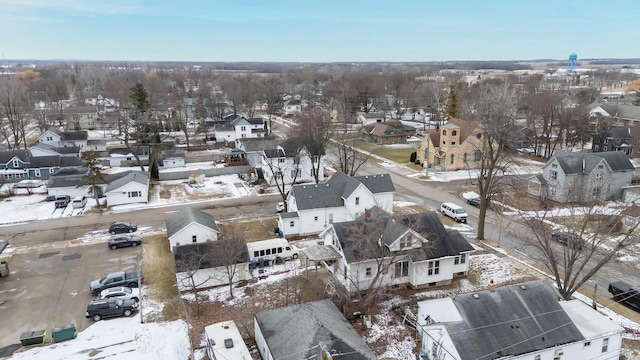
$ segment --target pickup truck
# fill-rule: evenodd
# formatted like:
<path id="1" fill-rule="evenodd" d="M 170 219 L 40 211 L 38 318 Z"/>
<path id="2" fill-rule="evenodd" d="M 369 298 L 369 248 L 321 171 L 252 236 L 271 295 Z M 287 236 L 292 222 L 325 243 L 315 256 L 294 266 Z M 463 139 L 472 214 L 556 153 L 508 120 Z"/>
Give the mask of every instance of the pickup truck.
<path id="1" fill-rule="evenodd" d="M 640 311 L 640 288 L 634 287 L 624 282 L 620 281 L 618 282 L 614 282 L 609 284 L 608 291 L 613 295 L 613 299 L 619 302 L 627 305 L 639 311 Z"/>
<path id="2" fill-rule="evenodd" d="M 117 272 L 111 273 L 100 279 L 92 281 L 90 285 L 90 291 L 95 295 L 99 295 L 102 290 L 109 288 L 115 287 L 124 286 L 132 288 L 138 287 L 138 280 L 140 277 L 140 283 L 142 283 L 143 279 L 142 273 L 136 272 L 128 272 L 121 271 Z"/>

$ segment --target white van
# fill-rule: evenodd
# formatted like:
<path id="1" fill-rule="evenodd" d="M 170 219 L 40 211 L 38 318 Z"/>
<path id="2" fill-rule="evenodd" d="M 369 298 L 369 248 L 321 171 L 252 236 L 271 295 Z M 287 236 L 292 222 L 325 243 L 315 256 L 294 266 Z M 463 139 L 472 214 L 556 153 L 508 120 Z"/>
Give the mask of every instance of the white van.
<path id="1" fill-rule="evenodd" d="M 293 245 L 289 244 L 287 240 L 283 238 L 275 238 L 277 239 L 272 239 L 247 243 L 247 247 L 251 260 L 262 258 L 274 260 L 277 256 L 283 259 L 297 259 L 300 249 L 299 249 Z"/>
<path id="2" fill-rule="evenodd" d="M 86 197 L 82 196 L 78 196 L 74 198 L 72 202 L 72 207 L 75 208 L 84 208 L 86 204 Z"/>
<path id="3" fill-rule="evenodd" d="M 468 214 L 466 212 L 463 208 L 455 204 L 449 202 L 441 203 L 441 210 L 440 208 L 442 214 L 451 218 L 457 222 L 461 222 L 466 223 Z"/>

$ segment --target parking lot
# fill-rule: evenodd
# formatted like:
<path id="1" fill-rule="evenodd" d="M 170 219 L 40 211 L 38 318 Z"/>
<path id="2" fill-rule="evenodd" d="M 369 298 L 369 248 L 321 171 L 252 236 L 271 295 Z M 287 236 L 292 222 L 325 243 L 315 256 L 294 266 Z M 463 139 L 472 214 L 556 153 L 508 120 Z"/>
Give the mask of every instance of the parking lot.
<path id="1" fill-rule="evenodd" d="M 89 290 L 89 283 L 111 272 L 122 270 L 129 271 L 136 269 L 136 256 L 141 253 L 141 247 L 108 250 L 105 240 L 100 242 L 72 244 L 68 242 L 60 242 L 54 245 L 48 244 L 32 247 L 30 252 L 15 253 L 10 264 L 11 273 L 9 277 L 0 279 L 0 310 L 3 325 L 0 329 L 0 348 L 19 342 L 20 334 L 26 331 L 46 329 L 49 337 L 53 328 L 73 322 L 79 332 L 84 329 L 93 322 L 84 318 L 86 307 L 90 301 L 94 299 Z"/>

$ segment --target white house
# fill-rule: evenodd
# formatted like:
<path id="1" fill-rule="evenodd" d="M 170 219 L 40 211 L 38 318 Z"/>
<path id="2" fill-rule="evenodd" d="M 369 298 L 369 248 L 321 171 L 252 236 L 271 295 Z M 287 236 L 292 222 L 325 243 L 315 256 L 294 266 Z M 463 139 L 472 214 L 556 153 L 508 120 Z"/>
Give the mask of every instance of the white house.
<path id="1" fill-rule="evenodd" d="M 510 285 L 477 292 L 459 295 L 453 298 L 436 299 L 419 302 L 418 324 L 422 332 L 421 354 L 426 358 L 443 360 L 510 359 L 534 360 L 553 359 L 575 359 L 588 360 L 619 359 L 623 331 L 622 327 L 579 300 L 563 301 L 552 284 L 544 279 L 520 284 Z"/>
<path id="2" fill-rule="evenodd" d="M 126 148 L 117 148 L 109 150 L 109 163 L 110 167 L 116 167 L 129 166 L 136 160 L 133 152 L 137 152 L 139 159 L 145 164 L 149 161 L 150 149 L 148 145 L 132 145 L 130 150 Z"/>
<path id="3" fill-rule="evenodd" d="M 385 121 L 385 117 L 383 113 L 372 113 L 358 112 L 357 114 L 357 118 L 358 122 L 362 124 L 363 126 L 368 125 L 374 123 L 380 123 Z"/>
<path id="4" fill-rule="evenodd" d="M 284 106 L 284 112 L 285 114 L 289 114 L 298 113 L 302 111 L 302 107 L 303 107 L 301 100 L 296 99 L 292 99 L 292 100 L 287 101 Z"/>
<path id="5" fill-rule="evenodd" d="M 75 131 L 61 132 L 57 133 L 51 130 L 47 130 L 38 137 L 38 142 L 42 143 L 56 147 L 65 147 L 76 146 L 83 150 L 87 146 L 88 136 L 88 131 Z"/>
<path id="6" fill-rule="evenodd" d="M 225 142 L 227 143 L 236 141 L 236 133 L 234 125 L 230 123 L 216 123 L 215 128 L 215 134 L 216 142 Z"/>
<path id="7" fill-rule="evenodd" d="M 256 344 L 263 360 L 287 359 L 344 359 L 375 360 L 377 357 L 332 301 L 327 299 L 258 312 L 254 316 L 254 331 Z M 325 349 L 319 346 L 321 341 Z"/>
<path id="8" fill-rule="evenodd" d="M 204 330 L 207 354 L 209 359 L 228 360 L 253 360 L 234 321 L 230 320 L 206 326 Z"/>
<path id="9" fill-rule="evenodd" d="M 42 142 L 37 142 L 29 148 L 30 155 L 33 157 L 51 156 L 55 156 L 57 155 L 61 156 L 65 156 L 80 157 L 80 148 L 76 146 L 61 147 L 52 145 Z"/>
<path id="10" fill-rule="evenodd" d="M 583 154 L 564 151 L 556 151 L 543 168 L 542 176 L 536 175 L 530 177 L 528 189 L 530 194 L 547 197 L 551 200 L 562 203 L 574 201 L 587 202 L 621 196 L 623 187 L 630 185 L 635 170 L 627 155 L 619 151 L 600 152 Z"/>
<path id="11" fill-rule="evenodd" d="M 293 185 L 287 199 L 287 212 L 279 214 L 278 226 L 285 236 L 296 235 L 318 234 L 324 230 L 332 223 L 351 221 L 361 216 L 366 210 L 376 206 L 388 213 L 393 213 L 393 198 L 395 190 L 389 174 L 370 175 L 351 177 L 338 171 L 325 183 L 305 185 Z"/>
<path id="12" fill-rule="evenodd" d="M 467 276 L 469 268 L 469 257 L 474 248 L 458 231 L 446 229 L 439 219 L 436 211 L 394 217 L 375 208 L 365 211 L 365 215 L 351 222 L 334 223 L 320 235 L 323 239 L 325 246 L 332 246 L 341 257 L 327 266 L 339 283 L 350 292 L 362 291 L 372 287 L 381 287 L 395 285 L 406 285 L 415 288 L 450 284 L 455 276 Z"/>
<path id="13" fill-rule="evenodd" d="M 170 246 L 170 249 L 175 252 L 175 248 L 184 245 L 196 243 L 202 243 L 217 240 L 220 232 L 219 228 L 213 216 L 205 212 L 187 205 L 183 210 L 170 217 L 165 223 Z"/>
<path id="14" fill-rule="evenodd" d="M 264 120 L 261 118 L 251 118 L 247 119 L 243 117 L 238 117 L 231 123 L 234 127 L 235 135 L 236 140 L 248 138 L 259 138 L 264 137 L 265 133 L 264 124 Z"/>
<path id="15" fill-rule="evenodd" d="M 261 168 L 264 179 L 270 184 L 276 184 L 276 180 L 279 184 L 291 184 L 295 182 L 315 182 L 315 174 L 317 173 L 320 180 L 324 180 L 324 174 L 323 159 L 325 155 L 324 148 L 315 142 L 310 141 L 304 142 L 293 139 L 289 139 L 282 142 L 275 148 L 262 150 L 261 154 L 262 162 L 258 168 Z"/>
<path id="16" fill-rule="evenodd" d="M 198 289 L 203 289 L 227 285 L 229 285 L 229 277 L 231 274 L 231 283 L 234 284 L 240 281 L 251 279 L 251 274 L 249 268 L 249 256 L 245 243 L 240 249 L 243 253 L 232 259 L 224 258 L 224 245 L 218 241 L 211 241 L 203 243 L 193 243 L 177 246 L 173 248 L 176 268 L 176 274 L 177 284 L 179 291 L 193 291 L 194 287 Z"/>
<path id="17" fill-rule="evenodd" d="M 112 206 L 119 205 L 137 203 L 148 203 L 149 179 L 149 174 L 138 171 L 131 171 L 129 174 L 109 183 L 105 188 L 104 193 L 106 196 L 108 206 Z"/>

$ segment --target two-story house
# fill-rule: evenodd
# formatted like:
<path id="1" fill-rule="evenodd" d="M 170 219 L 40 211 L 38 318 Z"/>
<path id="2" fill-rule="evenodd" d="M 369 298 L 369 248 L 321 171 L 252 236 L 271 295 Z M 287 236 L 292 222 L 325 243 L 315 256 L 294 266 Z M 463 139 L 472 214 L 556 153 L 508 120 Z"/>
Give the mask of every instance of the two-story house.
<path id="1" fill-rule="evenodd" d="M 579 300 L 564 301 L 550 282 L 546 280 L 537 280 L 524 283 L 499 287 L 491 286 L 487 290 L 458 295 L 453 298 L 432 299 L 419 302 L 418 323 L 422 336 L 421 352 L 422 358 L 443 360 L 510 359 L 531 360 L 566 359 L 598 360 L 619 358 L 624 328 Z"/>
<path id="2" fill-rule="evenodd" d="M 430 131 L 423 139 L 417 154 L 417 158 L 422 164 L 426 164 L 439 170 L 448 171 L 467 169 L 473 169 L 478 167 L 477 162 L 481 160 L 481 154 L 484 140 L 481 126 L 479 122 L 452 118 L 449 121 L 438 129 Z"/>
<path id="3" fill-rule="evenodd" d="M 26 179 L 25 169 L 28 168 L 29 158 L 29 150 L 7 150 L 5 151 L 0 151 L 0 174 L 2 174 L 2 180 L 9 182 L 17 182 Z"/>
<path id="4" fill-rule="evenodd" d="M 263 137 L 265 133 L 264 122 L 263 118 L 250 118 L 248 119 L 241 117 L 235 119 L 232 123 L 234 127 L 235 133 L 235 140 L 243 139 L 248 138 L 259 138 Z"/>
<path id="5" fill-rule="evenodd" d="M 438 214 L 434 211 L 408 215 L 394 216 L 375 207 L 365 210 L 365 214 L 353 221 L 334 223 L 320 235 L 323 239 L 325 244 L 334 247 L 342 257 L 326 267 L 334 274 L 335 279 L 350 292 L 359 292 L 370 288 L 397 285 L 406 285 L 415 288 L 450 284 L 455 276 L 467 276 L 469 268 L 469 255 L 475 249 L 458 231 L 446 229 L 439 219 Z"/>
<path id="6" fill-rule="evenodd" d="M 88 131 L 75 131 L 59 132 L 55 132 L 51 130 L 47 130 L 38 137 L 38 142 L 57 147 L 68 147 L 75 146 L 79 147 L 81 151 L 87 146 L 88 136 Z"/>
<path id="7" fill-rule="evenodd" d="M 287 114 L 292 114 L 301 112 L 303 107 L 302 101 L 297 99 L 294 99 L 287 101 L 284 106 L 284 113 Z"/>
<path id="8" fill-rule="evenodd" d="M 395 188 L 389 174 L 370 175 L 351 177 L 338 171 L 325 183 L 304 185 L 293 185 L 287 199 L 287 212 L 279 214 L 278 223 L 279 230 L 286 236 L 299 235 L 318 234 L 327 228 L 330 224 L 339 222 L 352 221 L 364 214 L 365 210 L 376 206 L 388 213 L 393 213 L 393 199 Z"/>
<path id="9" fill-rule="evenodd" d="M 82 161 L 78 157 L 72 156 L 50 155 L 34 157 L 30 155 L 30 150 L 12 150 L 10 151 L 0 151 L 0 175 L 4 181 L 11 182 L 18 182 L 22 180 L 44 180 L 48 179 L 62 168 L 72 168 L 82 166 Z"/>
<path id="10" fill-rule="evenodd" d="M 262 164 L 258 167 L 262 173 L 262 177 L 270 184 L 284 184 L 288 185 L 297 182 L 310 182 L 314 181 L 317 172 L 319 180 L 324 180 L 324 168 L 322 163 L 325 152 L 323 147 L 316 143 L 311 141 L 303 142 L 298 139 L 289 139 L 278 144 L 276 148 L 266 149 L 262 150 Z"/>
<path id="11" fill-rule="evenodd" d="M 529 178 L 529 193 L 538 196 L 562 203 L 571 202 L 589 202 L 613 198 L 620 195 L 623 187 L 630 185 L 633 176 L 634 168 L 627 155 L 622 152 L 576 153 L 565 151 L 556 151 L 544 166 L 540 180 L 540 175 L 534 175 Z"/>

